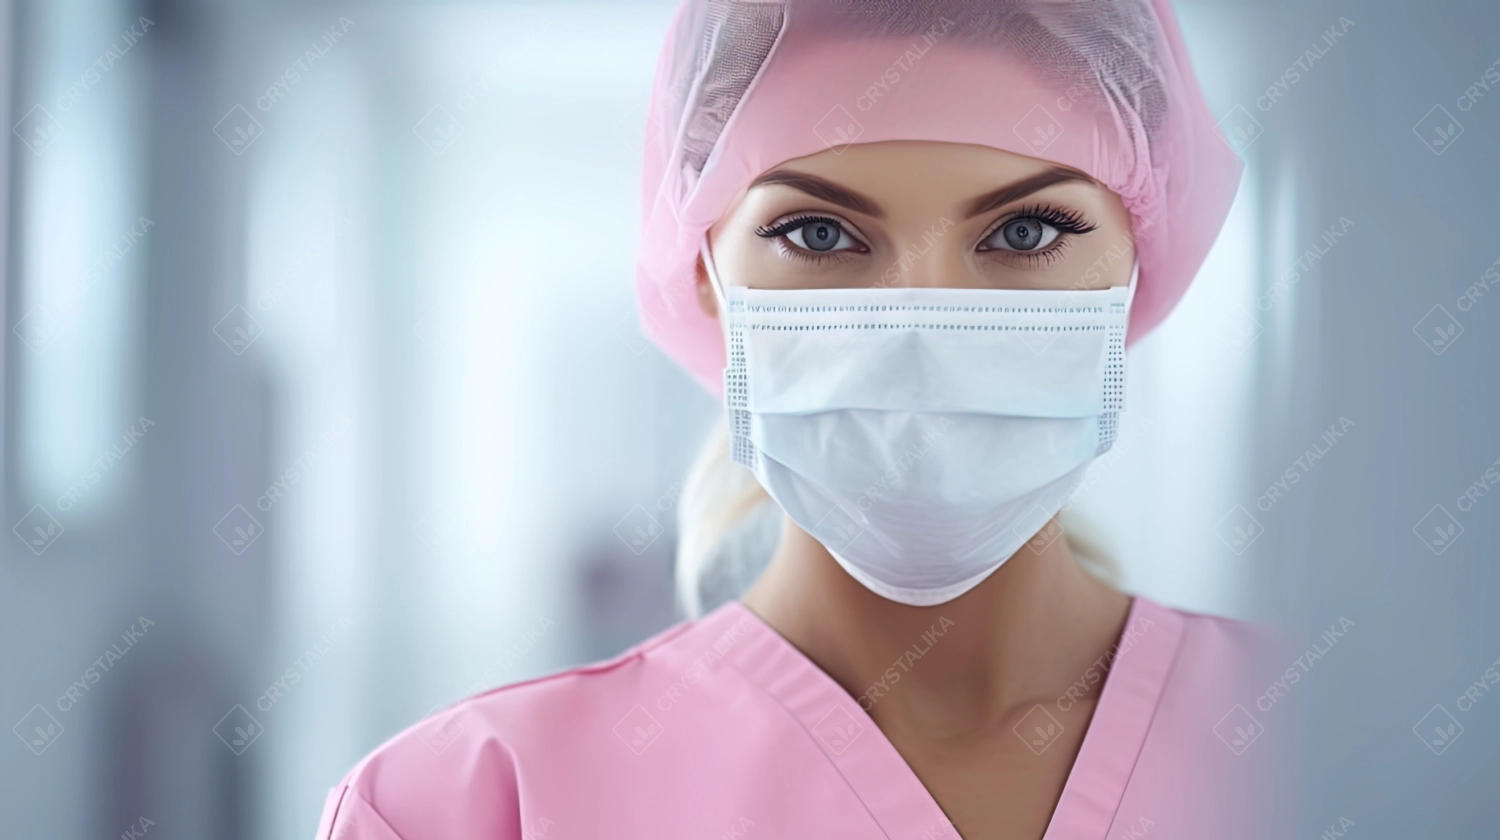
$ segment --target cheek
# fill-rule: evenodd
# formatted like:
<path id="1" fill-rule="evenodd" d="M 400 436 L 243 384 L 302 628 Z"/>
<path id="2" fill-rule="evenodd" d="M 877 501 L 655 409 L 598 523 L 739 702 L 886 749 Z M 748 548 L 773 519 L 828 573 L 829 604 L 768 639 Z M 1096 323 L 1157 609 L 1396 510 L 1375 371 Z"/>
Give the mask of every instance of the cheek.
<path id="1" fill-rule="evenodd" d="M 775 242 L 755 234 L 753 222 L 736 222 L 729 225 L 714 241 L 713 257 L 720 281 L 730 285 L 742 285 L 760 288 L 794 288 L 799 285 L 796 280 L 798 265 L 782 257 Z M 712 297 L 712 287 L 705 287 L 704 292 Z"/>
<path id="2" fill-rule="evenodd" d="M 1134 260 L 1135 246 L 1133 235 L 1128 224 L 1106 224 L 1086 236 L 1087 244 L 1075 250 L 1080 258 L 1077 262 L 1085 273 L 1085 281 L 1089 288 L 1101 288 L 1128 284 Z"/>

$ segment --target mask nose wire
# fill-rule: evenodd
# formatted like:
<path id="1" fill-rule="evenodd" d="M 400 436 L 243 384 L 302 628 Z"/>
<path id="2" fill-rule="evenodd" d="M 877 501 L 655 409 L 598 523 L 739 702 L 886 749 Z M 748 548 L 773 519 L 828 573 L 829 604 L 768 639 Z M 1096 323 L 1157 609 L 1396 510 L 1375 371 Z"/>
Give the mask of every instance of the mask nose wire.
<path id="1" fill-rule="evenodd" d="M 714 293 L 718 312 L 718 319 L 726 340 L 728 336 L 728 326 L 727 319 L 728 309 L 725 290 L 715 267 L 710 251 L 707 231 L 705 231 L 699 247 L 700 255 Z M 1125 306 L 1127 313 L 1131 311 L 1135 294 L 1137 290 L 1140 265 L 1138 257 L 1133 262 L 1132 272 L 1127 288 Z"/>

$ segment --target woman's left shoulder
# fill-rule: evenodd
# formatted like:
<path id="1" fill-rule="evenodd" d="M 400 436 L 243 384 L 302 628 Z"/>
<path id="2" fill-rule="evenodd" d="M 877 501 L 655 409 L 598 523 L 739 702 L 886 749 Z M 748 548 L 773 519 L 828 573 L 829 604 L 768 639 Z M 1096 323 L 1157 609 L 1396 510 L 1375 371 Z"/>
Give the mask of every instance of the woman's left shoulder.
<path id="1" fill-rule="evenodd" d="M 1202 665 L 1231 666 L 1240 674 L 1267 666 L 1275 661 L 1280 651 L 1288 648 L 1285 630 L 1271 623 L 1216 615 L 1164 605 L 1146 598 L 1138 597 L 1137 622 L 1144 625 L 1162 625 L 1177 638 L 1176 655 L 1178 670 Z"/>

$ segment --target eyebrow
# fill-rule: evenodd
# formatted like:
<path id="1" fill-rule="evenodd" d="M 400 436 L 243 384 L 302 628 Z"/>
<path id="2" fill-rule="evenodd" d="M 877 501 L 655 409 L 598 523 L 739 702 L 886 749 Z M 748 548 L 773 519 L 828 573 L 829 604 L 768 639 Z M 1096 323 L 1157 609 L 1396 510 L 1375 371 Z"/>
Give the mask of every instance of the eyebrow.
<path id="1" fill-rule="evenodd" d="M 972 218 L 1059 183 L 1075 182 L 1096 183 L 1093 178 L 1075 170 L 1056 167 L 1052 167 L 1037 174 L 978 197 L 969 202 L 964 218 Z"/>
<path id="2" fill-rule="evenodd" d="M 759 176 L 750 186 L 751 189 L 764 185 L 783 185 L 791 187 L 812 196 L 878 219 L 885 219 L 885 213 L 877 203 L 861 194 L 818 177 L 787 170 L 776 170 Z"/>
<path id="3" fill-rule="evenodd" d="M 789 170 L 776 170 L 764 174 L 754 180 L 749 189 L 766 185 L 786 185 L 812 196 L 878 219 L 885 219 L 885 212 L 875 201 L 859 193 L 818 177 Z M 1059 183 L 1076 182 L 1095 183 L 1094 179 L 1079 171 L 1057 167 L 1051 167 L 1037 174 L 977 197 L 968 202 L 965 218 L 974 217 Z"/>

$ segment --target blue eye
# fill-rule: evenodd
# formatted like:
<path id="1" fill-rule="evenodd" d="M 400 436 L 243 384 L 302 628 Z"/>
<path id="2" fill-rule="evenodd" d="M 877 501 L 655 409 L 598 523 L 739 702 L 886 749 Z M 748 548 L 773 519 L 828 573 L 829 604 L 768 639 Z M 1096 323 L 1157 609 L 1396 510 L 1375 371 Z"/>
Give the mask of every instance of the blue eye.
<path id="1" fill-rule="evenodd" d="M 817 254 L 826 254 L 841 251 L 866 251 L 864 244 L 846 231 L 842 223 L 833 218 L 820 216 L 806 216 L 789 219 L 769 228 L 763 227 L 757 229 L 755 233 L 766 238 L 783 238 L 795 248 Z"/>
<path id="2" fill-rule="evenodd" d="M 991 247 L 1021 252 L 1034 251 L 1052 243 L 1060 233 L 1058 229 L 1037 219 L 1031 218 L 1014 219 L 1003 225 L 984 241 Z"/>
<path id="3" fill-rule="evenodd" d="M 847 248 L 853 241 L 836 222 L 813 220 L 786 234 L 787 238 L 795 244 L 809 250 L 821 252 L 833 250 L 842 244 Z"/>
<path id="4" fill-rule="evenodd" d="M 1000 250 L 1021 253 L 1034 253 L 1047 250 L 1063 233 L 1081 235 L 1097 229 L 1095 225 L 1088 223 L 1078 211 L 1045 205 L 1034 205 L 1020 210 L 993 230 L 979 245 L 979 250 Z"/>

